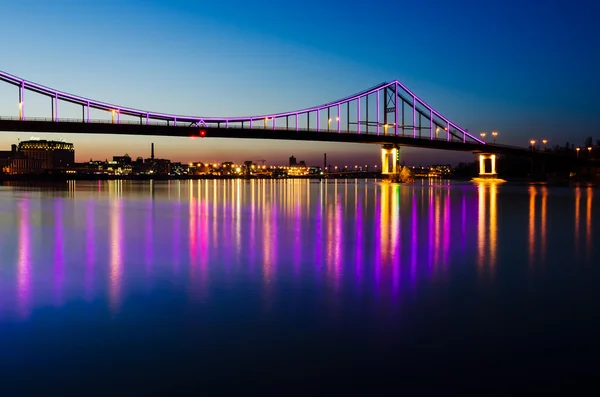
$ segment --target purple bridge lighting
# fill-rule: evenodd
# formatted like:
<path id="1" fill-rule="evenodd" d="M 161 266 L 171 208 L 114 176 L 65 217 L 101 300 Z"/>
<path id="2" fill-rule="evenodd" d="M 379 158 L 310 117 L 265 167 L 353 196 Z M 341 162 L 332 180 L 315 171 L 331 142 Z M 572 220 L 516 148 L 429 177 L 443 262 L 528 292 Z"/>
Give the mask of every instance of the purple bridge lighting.
<path id="1" fill-rule="evenodd" d="M 244 117 L 204 117 L 168 114 L 135 109 L 94 100 L 46 87 L 0 71 L 0 80 L 16 87 L 18 91 L 18 117 L 0 117 L 0 130 L 6 131 L 122 134 L 243 138 L 282 139 L 404 145 L 470 151 L 479 149 L 485 142 L 454 123 L 432 108 L 399 81 L 383 83 L 351 96 L 335 101 L 297 111 Z M 26 93 L 49 97 L 51 118 L 26 118 L 27 102 Z M 81 106 L 81 117 L 76 119 L 60 117 L 59 109 L 61 101 Z M 89 114 L 92 109 L 106 112 L 107 118 L 99 120 L 91 119 Z"/>

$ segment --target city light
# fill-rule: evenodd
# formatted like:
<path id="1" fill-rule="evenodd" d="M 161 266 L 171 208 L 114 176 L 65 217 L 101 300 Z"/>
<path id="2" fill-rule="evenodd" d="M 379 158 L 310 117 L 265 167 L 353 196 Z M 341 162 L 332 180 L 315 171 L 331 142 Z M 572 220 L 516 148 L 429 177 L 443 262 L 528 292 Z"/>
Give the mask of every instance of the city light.
<path id="1" fill-rule="evenodd" d="M 480 132 L 480 135 L 482 139 L 483 140 L 485 141 L 486 132 L 482 132 L 481 134 Z"/>
<path id="2" fill-rule="evenodd" d="M 534 147 L 535 147 L 536 140 L 531 140 L 530 142 L 532 150 L 533 151 L 534 151 Z"/>
<path id="3" fill-rule="evenodd" d="M 498 134 L 498 132 L 494 132 L 496 131 L 492 132 L 493 140 L 494 145 L 496 142 L 496 138 Z"/>

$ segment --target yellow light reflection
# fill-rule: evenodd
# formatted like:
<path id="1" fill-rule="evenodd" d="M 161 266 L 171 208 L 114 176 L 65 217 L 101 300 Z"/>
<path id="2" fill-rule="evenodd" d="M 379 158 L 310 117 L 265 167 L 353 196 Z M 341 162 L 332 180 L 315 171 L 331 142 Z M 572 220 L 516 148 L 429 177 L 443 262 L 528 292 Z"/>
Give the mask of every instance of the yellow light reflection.
<path id="1" fill-rule="evenodd" d="M 478 186 L 478 252 L 478 260 L 477 265 L 479 270 L 481 271 L 484 265 L 485 255 L 485 248 L 486 232 L 485 228 L 486 222 L 485 187 L 481 182 Z"/>
<path id="2" fill-rule="evenodd" d="M 495 271 L 497 258 L 497 206 L 496 202 L 497 194 L 497 187 L 495 184 L 491 184 L 489 194 L 490 192 L 490 199 L 489 232 L 489 243 L 490 265 L 492 273 Z"/>
<path id="3" fill-rule="evenodd" d="M 528 242 L 529 258 L 530 266 L 533 266 L 535 253 L 535 212 L 537 190 L 532 185 L 529 189 L 530 198 L 529 205 L 529 237 Z"/>

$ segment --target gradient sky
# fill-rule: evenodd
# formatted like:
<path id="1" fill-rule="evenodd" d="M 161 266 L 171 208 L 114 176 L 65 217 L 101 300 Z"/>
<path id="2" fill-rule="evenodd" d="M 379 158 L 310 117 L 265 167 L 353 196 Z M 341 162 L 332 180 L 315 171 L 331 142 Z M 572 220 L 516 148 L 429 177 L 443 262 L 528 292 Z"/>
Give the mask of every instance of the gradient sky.
<path id="1" fill-rule="evenodd" d="M 551 144 L 582 143 L 588 135 L 600 140 L 600 29 L 597 22 L 600 6 L 597 1 L 563 0 L 372 0 L 365 2 L 306 0 L 299 2 L 280 1 L 200 0 L 129 1 L 21 0 L 3 2 L 0 13 L 0 70 L 70 93 L 125 106 L 169 113 L 209 116 L 246 116 L 299 109 L 337 99 L 385 81 L 400 80 L 442 114 L 472 132 L 499 131 L 498 142 L 526 146 L 530 139 L 549 139 Z M 113 155 L 149 156 L 149 141 L 155 142 L 157 156 L 179 161 L 236 161 L 266 159 L 271 163 L 285 163 L 290 154 L 320 165 L 325 151 L 331 164 L 378 163 L 379 147 L 356 144 L 219 139 L 198 139 L 36 134 L 46 139 L 63 138 L 75 144 L 77 161 L 109 158 Z M 422 164 L 473 159 L 472 155 L 405 148 L 402 155 L 408 163 Z M 18 116 L 17 88 L 0 82 L 0 116 Z M 27 94 L 27 117 L 50 117 L 49 99 Z M 0 149 L 32 134 L 0 133 Z M 61 117 L 79 117 L 80 109 L 61 104 Z"/>

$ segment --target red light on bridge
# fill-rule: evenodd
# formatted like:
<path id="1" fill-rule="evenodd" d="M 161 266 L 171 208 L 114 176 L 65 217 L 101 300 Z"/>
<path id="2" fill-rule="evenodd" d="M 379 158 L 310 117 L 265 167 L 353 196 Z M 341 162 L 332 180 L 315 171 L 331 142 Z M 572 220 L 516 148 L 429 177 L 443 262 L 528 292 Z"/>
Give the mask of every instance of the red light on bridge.
<path id="1" fill-rule="evenodd" d="M 206 136 L 206 131 L 204 130 L 200 130 L 200 136 L 202 137 Z"/>

